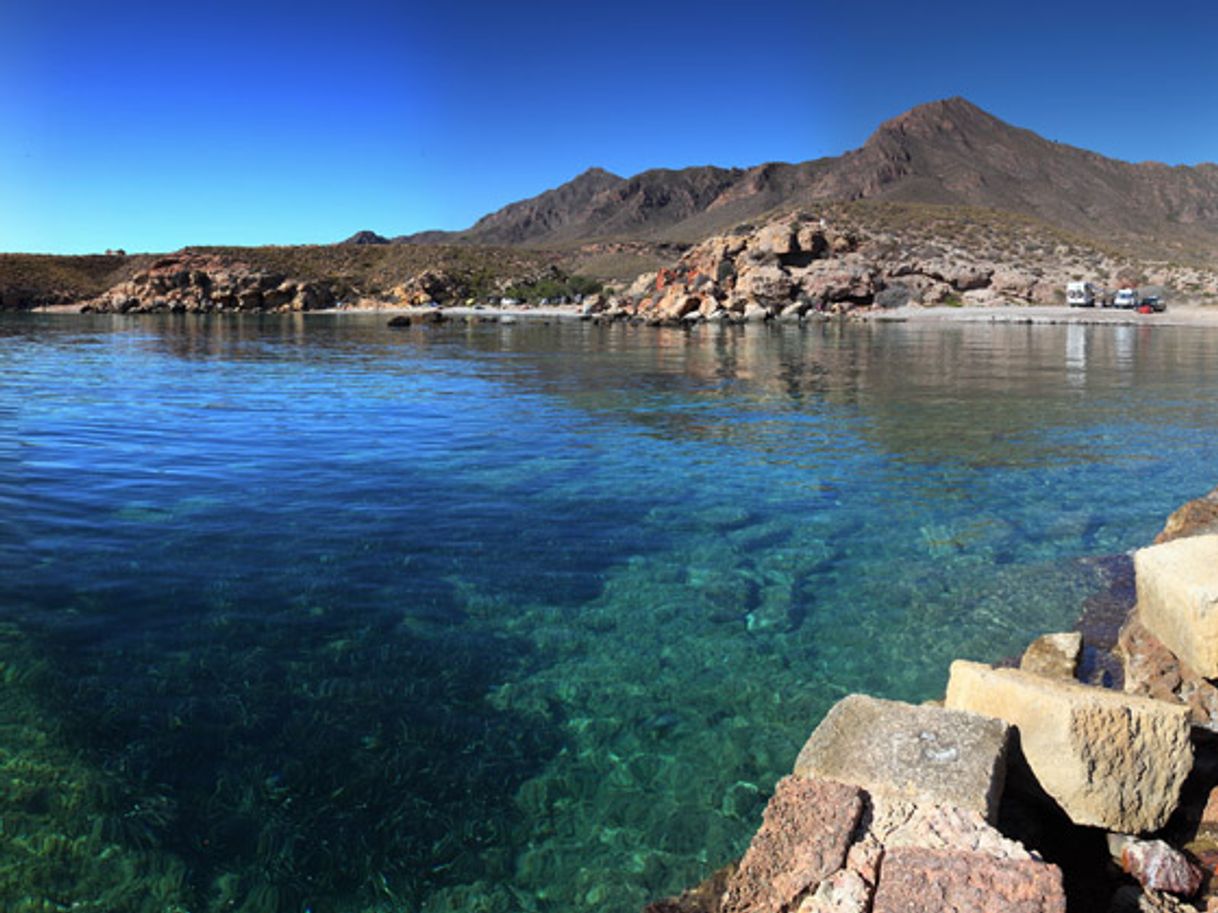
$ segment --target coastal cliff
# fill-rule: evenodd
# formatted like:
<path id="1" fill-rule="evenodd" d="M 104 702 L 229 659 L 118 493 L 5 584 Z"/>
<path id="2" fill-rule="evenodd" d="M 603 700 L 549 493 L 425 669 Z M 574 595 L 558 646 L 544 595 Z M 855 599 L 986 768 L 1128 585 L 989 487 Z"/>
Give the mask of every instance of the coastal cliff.
<path id="1" fill-rule="evenodd" d="M 645 913 L 910 913 L 917 911 L 1176 913 L 1218 910 L 1218 688 L 1218 502 L 1217 489 L 1175 511 L 1154 544 L 1133 554 L 1134 586 L 1115 582 L 1115 600 L 1126 598 L 1124 623 L 1114 641 L 1083 620 L 1084 631 L 1046 635 L 1033 642 L 1014 669 L 961 661 L 952 664 L 945 701 L 916 706 L 851 694 L 834 706 L 808 739 L 790 775 L 780 780 L 746 855 L 689 892 L 647 905 Z M 1104 660 L 1119 663 L 1120 673 L 1108 674 Z"/>

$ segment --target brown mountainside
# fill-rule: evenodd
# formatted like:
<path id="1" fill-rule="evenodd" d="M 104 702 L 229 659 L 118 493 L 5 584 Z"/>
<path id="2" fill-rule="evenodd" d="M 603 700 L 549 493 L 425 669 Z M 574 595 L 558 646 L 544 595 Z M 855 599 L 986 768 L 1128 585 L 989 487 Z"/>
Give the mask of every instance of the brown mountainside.
<path id="1" fill-rule="evenodd" d="M 626 179 L 596 168 L 557 188 L 500 209 L 448 239 L 480 243 L 543 246 L 595 239 L 622 238 L 694 242 L 781 207 L 805 206 L 822 201 L 883 200 L 990 208 L 1034 217 L 1060 229 L 1137 248 L 1142 253 L 1213 261 L 1218 245 L 1218 165 L 1170 166 L 1154 163 L 1131 164 L 1044 139 L 1033 132 L 1007 124 L 965 100 L 956 98 L 921 105 L 881 125 L 862 147 L 837 157 L 795 164 L 769 163 L 746 169 L 699 167 L 676 170 L 651 170 Z"/>

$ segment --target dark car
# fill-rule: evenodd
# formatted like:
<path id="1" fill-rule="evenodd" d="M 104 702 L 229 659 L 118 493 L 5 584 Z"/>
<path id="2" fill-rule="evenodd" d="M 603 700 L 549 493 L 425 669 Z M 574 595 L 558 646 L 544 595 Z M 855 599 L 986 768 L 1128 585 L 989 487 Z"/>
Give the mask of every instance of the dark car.
<path id="1" fill-rule="evenodd" d="M 1159 296 L 1146 296 L 1141 299 L 1138 309 L 1140 313 L 1148 313 L 1163 312 L 1166 306 Z"/>

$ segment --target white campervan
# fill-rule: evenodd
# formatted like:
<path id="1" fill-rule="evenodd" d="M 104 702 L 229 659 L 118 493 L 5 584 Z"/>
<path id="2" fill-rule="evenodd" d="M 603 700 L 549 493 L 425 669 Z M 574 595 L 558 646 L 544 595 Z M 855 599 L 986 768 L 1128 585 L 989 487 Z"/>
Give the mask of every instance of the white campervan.
<path id="1" fill-rule="evenodd" d="M 1081 281 L 1068 282 L 1066 293 L 1066 302 L 1073 307 L 1095 307 L 1098 290 L 1091 282 Z"/>

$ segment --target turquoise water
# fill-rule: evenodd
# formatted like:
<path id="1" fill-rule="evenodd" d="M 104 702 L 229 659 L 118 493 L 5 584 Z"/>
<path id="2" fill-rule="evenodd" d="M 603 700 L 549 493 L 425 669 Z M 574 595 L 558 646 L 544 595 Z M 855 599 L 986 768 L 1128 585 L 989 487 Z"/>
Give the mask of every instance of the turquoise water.
<path id="1" fill-rule="evenodd" d="M 1038 633 L 1070 626 L 1099 582 L 1090 558 L 1145 544 L 1173 507 L 1218 482 L 1218 332 L 1181 328 L 874 325 L 679 330 L 530 323 L 388 330 L 379 317 L 118 318 L 0 317 L 0 673 L 0 763 L 12 787 L 0 800 L 0 899 L 16 910 L 627 911 L 694 882 L 743 851 L 771 788 L 827 707 L 851 690 L 917 701 L 940 694 L 951 658 L 1007 658 Z"/>

